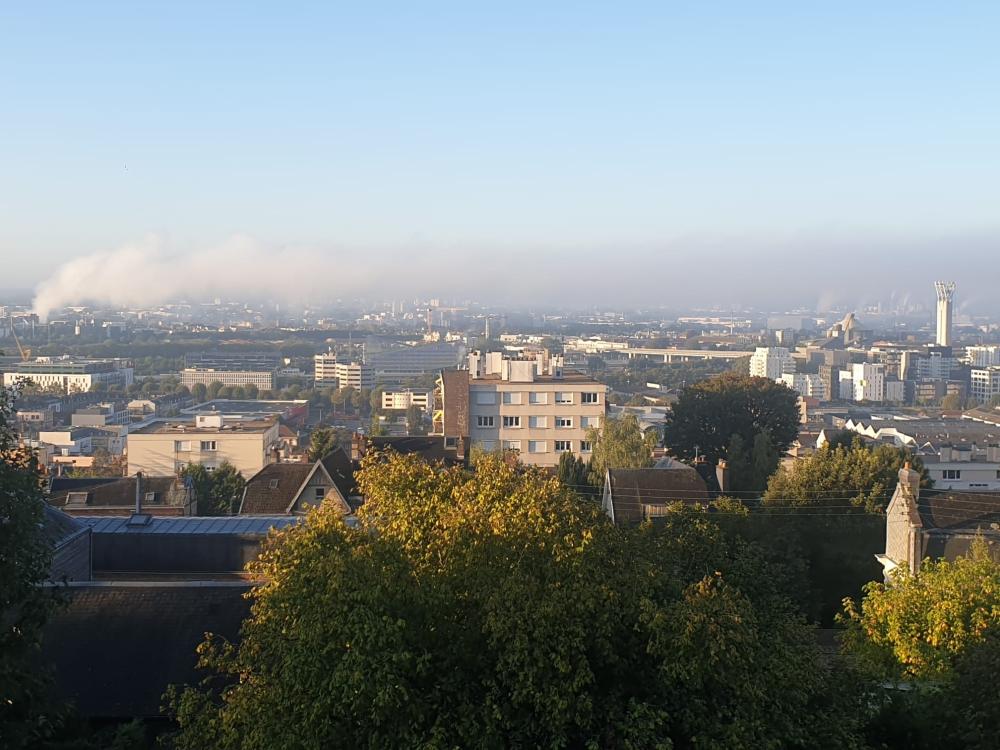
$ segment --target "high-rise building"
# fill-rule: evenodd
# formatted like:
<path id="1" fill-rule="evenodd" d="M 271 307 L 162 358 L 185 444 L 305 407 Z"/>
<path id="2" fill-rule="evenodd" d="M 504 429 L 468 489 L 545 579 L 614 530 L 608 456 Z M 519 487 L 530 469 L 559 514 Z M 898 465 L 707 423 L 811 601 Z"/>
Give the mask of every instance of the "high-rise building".
<path id="1" fill-rule="evenodd" d="M 992 345 L 986 346 L 972 346 L 966 347 L 966 358 L 969 366 L 981 368 L 1000 365 L 1000 346 Z"/>
<path id="2" fill-rule="evenodd" d="M 936 337 L 935 341 L 938 346 L 951 346 L 952 340 L 952 328 L 953 316 L 952 307 L 955 283 L 950 282 L 936 281 L 935 286 L 937 298 Z"/>
<path id="3" fill-rule="evenodd" d="M 337 375 L 336 371 L 337 359 L 336 353 L 331 350 L 325 353 L 318 354 L 314 355 L 314 378 L 316 386 L 337 386 Z"/>
<path id="4" fill-rule="evenodd" d="M 773 380 L 780 380 L 782 375 L 795 372 L 796 368 L 795 362 L 790 353 L 789 349 L 782 347 L 757 347 L 755 353 L 750 357 L 749 374 L 755 377 L 763 377 Z"/>

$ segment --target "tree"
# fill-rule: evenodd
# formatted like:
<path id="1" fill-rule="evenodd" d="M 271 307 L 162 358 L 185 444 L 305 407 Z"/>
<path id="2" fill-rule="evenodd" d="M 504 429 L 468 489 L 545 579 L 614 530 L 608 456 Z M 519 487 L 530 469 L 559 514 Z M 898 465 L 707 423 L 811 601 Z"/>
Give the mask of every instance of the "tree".
<path id="1" fill-rule="evenodd" d="M 475 472 L 430 465 L 413 456 L 368 454 L 356 479 L 366 500 L 354 529 L 328 506 L 311 511 L 303 523 L 272 535 L 250 573 L 262 583 L 253 590 L 254 605 L 237 646 L 210 637 L 200 646 L 201 665 L 221 678 L 167 696 L 180 727 L 176 748 L 360 747 L 399 748 L 424 747 L 848 747 L 855 743 L 853 711 L 830 690 L 833 678 L 808 629 L 792 612 L 771 572 L 745 543 L 729 542 L 703 513 L 679 511 L 659 529 L 624 531 L 609 523 L 595 503 L 583 503 L 556 479 L 489 453 L 479 459 Z"/>
<path id="2" fill-rule="evenodd" d="M 415 404 L 411 404 L 406 411 L 407 433 L 410 435 L 418 435 L 426 433 L 426 428 L 423 421 L 423 410 Z"/>
<path id="3" fill-rule="evenodd" d="M 18 395 L 19 387 L 5 387 L 0 392 L 0 745 L 6 748 L 34 747 L 49 731 L 52 718 L 46 696 L 48 682 L 43 670 L 38 670 L 37 657 L 42 628 L 54 603 L 51 593 L 39 586 L 48 577 L 51 549 L 43 533 L 44 496 L 37 459 L 33 452 L 20 446 L 13 428 L 13 403 Z"/>
<path id="4" fill-rule="evenodd" d="M 673 453 L 684 459 L 693 459 L 698 452 L 713 463 L 722 458 L 728 459 L 727 448 L 736 433 L 740 436 L 744 445 L 752 446 L 757 435 L 767 431 L 776 452 L 784 452 L 798 436 L 799 426 L 798 394 L 784 385 L 765 378 L 752 377 L 735 373 L 726 373 L 684 388 L 667 416 L 664 432 L 665 443 Z"/>
<path id="5" fill-rule="evenodd" d="M 636 415 L 626 414 L 619 418 L 607 417 L 602 429 L 590 428 L 587 434 L 592 446 L 592 453 L 590 461 L 591 481 L 595 486 L 602 487 L 607 469 L 614 468 L 644 468 L 653 465 L 652 453 L 656 436 L 652 434 L 643 434 Z"/>
<path id="6" fill-rule="evenodd" d="M 592 496 L 595 489 L 589 481 L 590 470 L 586 462 L 581 458 L 570 452 L 564 452 L 560 456 L 557 472 L 557 477 L 561 484 L 578 494 Z"/>
<path id="7" fill-rule="evenodd" d="M 312 463 L 323 458 L 333 451 L 337 446 L 337 435 L 333 428 L 320 428 L 313 432 L 310 439 L 310 446 L 308 452 L 308 458 Z"/>
<path id="8" fill-rule="evenodd" d="M 890 584 L 870 583 L 861 602 L 846 600 L 841 620 L 846 627 L 844 642 L 846 651 L 871 681 L 878 709 L 868 733 L 883 744 L 919 748 L 957 747 L 985 749 L 995 747 L 1000 723 L 1000 692 L 993 688 L 1000 663 L 1000 563 L 991 558 L 988 544 L 981 538 L 973 542 L 970 556 L 950 561 L 925 560 L 916 576 L 903 569 L 894 570 Z M 903 682 L 908 689 L 902 692 L 894 687 Z"/>
<path id="9" fill-rule="evenodd" d="M 71 473 L 75 477 L 124 477 L 127 465 L 124 455 L 113 456 L 105 449 L 99 448 L 93 452 L 93 462 L 91 466 L 86 468 L 74 468 Z"/>
<path id="10" fill-rule="evenodd" d="M 194 495 L 198 504 L 198 516 L 215 516 L 232 515 L 236 513 L 241 500 L 245 482 L 240 472 L 230 462 L 224 462 L 211 472 L 201 464 L 190 464 L 180 471 L 180 475 L 192 482 Z"/>
<path id="11" fill-rule="evenodd" d="M 219 397 L 220 392 L 224 387 L 220 381 L 213 381 L 208 386 L 206 395 L 208 400 L 214 400 Z"/>
<path id="12" fill-rule="evenodd" d="M 196 383 L 191 386 L 191 394 L 194 400 L 199 403 L 204 403 L 207 399 L 207 387 L 202 383 Z"/>
<path id="13" fill-rule="evenodd" d="M 941 401 L 941 409 L 949 411 L 957 411 L 962 409 L 964 405 L 964 400 L 960 394 L 953 393 L 944 396 Z"/>
<path id="14" fill-rule="evenodd" d="M 258 398 L 260 393 L 259 389 L 256 385 L 251 383 L 243 387 L 246 399 L 250 400 L 254 400 Z"/>
<path id="15" fill-rule="evenodd" d="M 859 509 L 877 513 L 883 511 L 891 498 L 898 480 L 898 473 L 905 462 L 910 462 L 914 469 L 922 473 L 922 487 L 930 486 L 930 480 L 919 457 L 906 450 L 887 445 L 869 446 L 858 436 L 848 447 L 841 443 L 833 450 L 826 444 L 811 456 L 797 461 L 787 468 L 781 468 L 770 478 L 764 498 L 765 504 L 774 506 L 827 505 L 852 505 Z"/>

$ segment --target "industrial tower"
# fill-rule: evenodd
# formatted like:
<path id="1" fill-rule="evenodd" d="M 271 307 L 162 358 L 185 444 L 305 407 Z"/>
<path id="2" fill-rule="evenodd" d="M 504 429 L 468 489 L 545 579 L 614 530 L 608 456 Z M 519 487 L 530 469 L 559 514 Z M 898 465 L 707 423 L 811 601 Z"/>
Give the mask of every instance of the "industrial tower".
<path id="1" fill-rule="evenodd" d="M 937 297 L 936 342 L 937 346 L 952 346 L 952 323 L 953 317 L 952 304 L 955 287 L 955 282 L 936 281 L 935 286 Z"/>

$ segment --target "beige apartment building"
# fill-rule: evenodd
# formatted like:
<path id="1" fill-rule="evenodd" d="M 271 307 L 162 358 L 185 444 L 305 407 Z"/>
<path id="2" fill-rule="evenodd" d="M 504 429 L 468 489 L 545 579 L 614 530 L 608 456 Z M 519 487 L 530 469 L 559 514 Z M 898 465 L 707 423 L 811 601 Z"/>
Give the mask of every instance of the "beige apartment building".
<path id="1" fill-rule="evenodd" d="M 196 415 L 195 421 L 167 420 L 155 421 L 130 433 L 127 438 L 128 472 L 132 476 L 138 471 L 148 476 L 172 476 L 189 464 L 201 464 L 212 470 L 226 462 L 232 464 L 246 478 L 253 476 L 266 465 L 274 461 L 274 450 L 279 440 L 279 427 L 277 418 L 225 421 L 222 415 Z"/>
<path id="2" fill-rule="evenodd" d="M 588 438 L 588 430 L 603 427 L 607 403 L 607 386 L 576 371 L 564 370 L 561 357 L 550 357 L 546 354 L 532 360 L 516 360 L 504 358 L 501 353 L 469 354 L 469 370 L 444 371 L 438 385 L 434 417 L 435 431 L 444 436 L 446 447 L 457 447 L 461 441 L 488 451 L 501 448 L 518 452 L 523 463 L 540 466 L 556 466 L 562 453 L 570 452 L 587 460 L 594 448 Z"/>
<path id="3" fill-rule="evenodd" d="M 271 371 L 245 371 L 186 368 L 180 371 L 180 384 L 189 388 L 196 384 L 210 385 L 216 381 L 224 386 L 240 387 L 254 384 L 259 390 L 273 390 L 275 386 L 275 373 Z"/>

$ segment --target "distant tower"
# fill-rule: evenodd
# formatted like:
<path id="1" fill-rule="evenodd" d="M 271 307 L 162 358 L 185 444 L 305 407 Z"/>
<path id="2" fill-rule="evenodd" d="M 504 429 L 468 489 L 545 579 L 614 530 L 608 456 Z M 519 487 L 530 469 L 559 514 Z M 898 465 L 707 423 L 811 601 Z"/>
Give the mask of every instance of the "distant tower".
<path id="1" fill-rule="evenodd" d="M 936 344 L 940 346 L 952 346 L 952 323 L 953 317 L 952 304 L 955 287 L 955 282 L 936 281 L 935 286 L 937 297 L 936 338 Z"/>
<path id="2" fill-rule="evenodd" d="M 484 336 L 487 341 L 489 341 L 491 337 L 491 326 L 490 324 L 491 320 L 489 314 L 485 318 L 485 327 Z"/>

